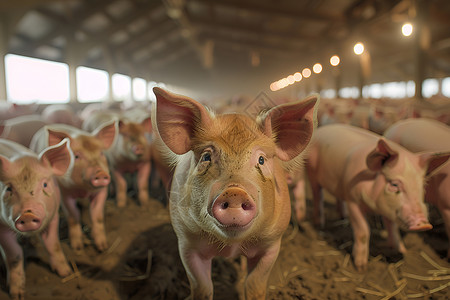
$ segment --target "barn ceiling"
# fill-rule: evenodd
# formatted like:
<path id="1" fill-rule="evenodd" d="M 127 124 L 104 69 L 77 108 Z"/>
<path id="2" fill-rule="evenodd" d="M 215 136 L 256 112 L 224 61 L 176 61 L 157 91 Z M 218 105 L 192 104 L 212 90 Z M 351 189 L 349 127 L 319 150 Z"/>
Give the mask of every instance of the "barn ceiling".
<path id="1" fill-rule="evenodd" d="M 254 93 L 268 88 L 270 83 L 318 62 L 324 65 L 323 74 L 297 85 L 296 89 L 320 87 L 335 88 L 337 70 L 330 67 L 328 61 L 333 54 L 341 56 L 340 86 L 354 86 L 359 84 L 358 57 L 352 53 L 354 42 L 363 41 L 371 58 L 366 83 L 415 79 L 418 61 L 426 62 L 422 66 L 423 77 L 444 77 L 450 75 L 450 0 L 230 0 L 23 0 L 18 1 L 0 1 L 0 16 L 7 53 L 11 53 L 93 67 L 175 85 L 214 94 Z M 400 26 L 407 20 L 422 25 L 422 30 L 416 30 L 412 37 L 406 38 L 401 35 Z"/>

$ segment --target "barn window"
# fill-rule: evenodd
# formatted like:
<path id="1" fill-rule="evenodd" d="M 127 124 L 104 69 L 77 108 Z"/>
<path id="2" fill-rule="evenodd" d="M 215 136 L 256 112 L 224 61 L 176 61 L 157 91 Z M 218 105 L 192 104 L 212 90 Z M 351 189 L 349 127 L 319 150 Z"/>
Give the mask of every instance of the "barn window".
<path id="1" fill-rule="evenodd" d="M 5 66 L 6 80 L 7 96 L 10 101 L 20 104 L 33 103 L 68 103 L 70 98 L 69 89 L 69 69 L 67 64 L 11 54 L 5 55 Z"/>

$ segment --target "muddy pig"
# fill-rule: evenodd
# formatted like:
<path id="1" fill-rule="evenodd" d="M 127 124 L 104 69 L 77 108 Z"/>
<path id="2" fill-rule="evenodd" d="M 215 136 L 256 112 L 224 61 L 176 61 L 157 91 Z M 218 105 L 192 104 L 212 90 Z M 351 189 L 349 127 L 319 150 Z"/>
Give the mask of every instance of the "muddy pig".
<path id="1" fill-rule="evenodd" d="M 109 120 L 113 119 L 117 120 L 118 128 L 118 134 L 114 143 L 105 153 L 107 157 L 115 186 L 116 200 L 118 207 L 125 207 L 127 199 L 127 182 L 124 174 L 136 174 L 138 198 L 141 205 L 146 205 L 149 201 L 149 178 L 151 170 L 150 142 L 146 136 L 152 133 L 150 116 L 139 121 L 135 119 L 132 120 L 116 113 L 110 112 L 98 112 L 91 115 L 88 119 L 83 122 L 83 129 L 90 130 L 99 126 Z"/>
<path id="2" fill-rule="evenodd" d="M 77 198 L 87 198 L 91 201 L 89 209 L 92 226 L 91 231 L 91 235 L 98 250 L 103 251 L 108 247 L 105 233 L 104 222 L 104 205 L 107 198 L 108 190 L 108 186 L 110 182 L 110 173 L 104 151 L 112 145 L 116 134 L 116 123 L 113 121 L 98 128 L 91 133 L 79 129 L 69 125 L 61 124 L 54 124 L 45 126 L 38 131 L 33 137 L 30 146 L 33 150 L 37 151 L 50 145 L 53 145 L 66 138 L 70 141 L 69 148 L 74 158 L 74 162 L 65 175 L 57 177 L 61 190 L 61 194 L 64 211 L 68 220 L 70 244 L 73 249 L 81 251 L 83 247 L 81 226 L 80 219 L 80 212 L 77 206 Z"/>
<path id="3" fill-rule="evenodd" d="M 241 254 L 247 257 L 248 275 L 245 282 L 245 299 L 264 299 L 267 281 L 280 249 L 281 238 L 290 221 L 290 202 L 284 166 L 289 161 L 300 159 L 303 151 L 310 141 L 316 122 L 316 109 L 317 97 L 274 107 L 253 118 L 246 114 L 229 114 L 215 115 L 199 103 L 187 97 L 173 94 L 158 88 L 153 88 L 157 99 L 152 118 L 156 136 L 160 136 L 163 143 L 161 147 L 173 152 L 173 161 L 176 165 L 171 186 L 169 202 L 171 221 L 178 239 L 179 252 L 190 282 L 192 299 L 213 299 L 213 286 L 211 278 L 211 261 L 216 256 L 234 257 Z"/>
<path id="4" fill-rule="evenodd" d="M 395 123 L 384 134 L 385 137 L 398 143 L 412 152 L 435 151 L 450 151 L 450 127 L 441 122 L 432 119 L 422 118 L 416 119 L 409 119 Z M 444 220 L 447 236 L 450 237 L 450 163 L 448 162 L 428 178 L 425 193 L 425 200 L 438 208 Z M 450 246 L 447 252 L 447 258 L 450 258 Z"/>
<path id="5" fill-rule="evenodd" d="M 25 293 L 25 277 L 23 251 L 17 240 L 17 235 L 22 236 L 40 235 L 46 250 L 48 251 L 51 268 L 63 277 L 72 273 L 61 247 L 59 239 L 59 208 L 60 204 L 59 189 L 54 175 L 62 176 L 68 169 L 71 161 L 70 153 L 67 147 L 67 139 L 56 145 L 47 148 L 38 155 L 20 144 L 0 138 L 0 191 L 1 195 L 0 206 L 0 249 L 6 262 L 7 276 L 7 281 L 12 299 L 24 299 Z"/>
<path id="6" fill-rule="evenodd" d="M 320 223 L 321 211 L 321 188 L 323 187 L 340 201 L 345 201 L 354 236 L 353 257 L 356 268 L 360 271 L 365 270 L 368 263 L 370 230 L 365 217 L 367 213 L 371 212 L 382 216 L 389 235 L 389 244 L 402 253 L 406 251 L 398 230 L 398 226 L 404 230 L 417 231 L 427 230 L 433 228 L 428 220 L 428 212 L 423 199 L 424 193 L 424 179 L 444 162 L 449 157 L 450 153 L 438 153 L 430 152 L 419 154 L 415 154 L 395 143 L 367 130 L 349 125 L 335 124 L 322 127 L 316 130 L 308 152 L 306 170 L 313 194 L 315 223 Z"/>

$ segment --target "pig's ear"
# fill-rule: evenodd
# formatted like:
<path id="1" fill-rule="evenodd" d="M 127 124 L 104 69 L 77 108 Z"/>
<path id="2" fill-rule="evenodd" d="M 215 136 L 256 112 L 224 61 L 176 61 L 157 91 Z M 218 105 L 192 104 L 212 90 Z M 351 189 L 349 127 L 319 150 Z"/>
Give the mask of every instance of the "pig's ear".
<path id="1" fill-rule="evenodd" d="M 92 134 L 97 137 L 100 141 L 102 141 L 104 148 L 106 149 L 110 148 L 113 143 L 115 139 L 118 126 L 117 121 L 113 121 L 105 124 L 101 127 L 97 128 Z"/>
<path id="2" fill-rule="evenodd" d="M 58 144 L 48 147 L 42 151 L 39 155 L 39 160 L 44 164 L 49 165 L 52 169 L 53 173 L 58 176 L 64 175 L 68 169 L 72 161 L 71 155 L 68 146 L 69 140 L 66 138 Z"/>
<path id="3" fill-rule="evenodd" d="M 66 138 L 71 139 L 69 135 L 67 133 L 60 131 L 56 131 L 48 128 L 47 130 L 48 136 L 48 145 L 51 146 L 58 144 L 63 140 Z"/>
<path id="4" fill-rule="evenodd" d="M 141 122 L 141 124 L 144 128 L 146 132 L 151 133 L 152 133 L 152 124 L 151 117 L 149 117 L 145 119 Z"/>
<path id="5" fill-rule="evenodd" d="M 288 161 L 298 156 L 306 148 L 310 141 L 314 130 L 317 124 L 317 111 L 318 95 L 312 95 L 304 100 L 280 105 L 273 108 L 266 112 L 261 118 L 261 124 L 263 128 L 263 132 L 269 137 L 274 138 L 277 146 L 276 153 L 279 158 L 284 161 Z"/>
<path id="6" fill-rule="evenodd" d="M 427 153 L 423 153 L 419 154 L 419 158 L 420 164 L 425 170 L 426 168 L 426 176 L 432 176 L 437 172 L 439 171 L 441 167 L 447 163 L 450 157 L 450 152 L 425 152 Z"/>
<path id="7" fill-rule="evenodd" d="M 13 166 L 10 160 L 6 157 L 2 155 L 0 155 L 0 180 L 4 178 L 6 173 L 7 174 L 10 173 L 10 168 L 13 167 Z"/>
<path id="8" fill-rule="evenodd" d="M 386 164 L 390 162 L 395 162 L 398 157 L 398 152 L 394 151 L 388 144 L 384 138 L 378 140 L 377 145 L 373 151 L 369 153 L 366 159 L 366 163 L 369 169 L 373 171 L 379 171 Z"/>
<path id="9" fill-rule="evenodd" d="M 155 111 L 156 121 L 156 126 L 160 136 L 164 143 L 175 153 L 179 155 L 183 154 L 191 150 L 191 144 L 192 138 L 197 130 L 208 127 L 211 122 L 211 117 L 205 107 L 194 100 L 187 97 L 170 93 L 156 86 L 153 90 L 156 96 L 156 107 Z"/>

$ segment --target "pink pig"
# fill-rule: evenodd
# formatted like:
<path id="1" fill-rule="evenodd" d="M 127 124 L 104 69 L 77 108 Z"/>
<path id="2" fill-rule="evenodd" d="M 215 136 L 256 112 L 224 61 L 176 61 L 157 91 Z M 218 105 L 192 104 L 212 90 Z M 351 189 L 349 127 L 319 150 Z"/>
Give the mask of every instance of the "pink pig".
<path id="1" fill-rule="evenodd" d="M 66 138 L 70 140 L 69 147 L 71 152 L 74 157 L 74 163 L 69 170 L 64 176 L 58 176 L 58 180 L 61 190 L 62 201 L 64 210 L 68 220 L 70 244 L 72 248 L 79 251 L 83 248 L 82 237 L 82 233 L 80 221 L 80 213 L 77 205 L 77 198 L 90 198 L 90 214 L 92 225 L 91 235 L 98 250 L 103 251 L 108 248 L 104 225 L 104 205 L 107 198 L 108 190 L 108 186 L 110 182 L 110 173 L 106 158 L 103 152 L 111 146 L 114 140 L 116 133 L 116 125 L 114 121 L 97 128 L 92 134 L 69 125 L 61 124 L 48 125 L 40 129 L 32 139 L 30 147 L 36 151 L 46 147 L 48 145 L 53 145 Z"/>
<path id="2" fill-rule="evenodd" d="M 146 136 L 151 134 L 151 118 L 149 116 L 139 121 L 132 119 L 123 117 L 119 114 L 111 112 L 98 112 L 90 115 L 83 123 L 83 129 L 90 130 L 99 126 L 112 119 L 117 120 L 118 128 L 118 134 L 114 143 L 105 153 L 108 159 L 116 191 L 116 199 L 118 207 L 125 207 L 127 199 L 127 182 L 123 175 L 137 173 L 137 184 L 138 198 L 141 205 L 146 205 L 149 201 L 149 178 L 151 170 L 151 166 L 150 143 Z"/>
<path id="3" fill-rule="evenodd" d="M 431 229 L 432 225 L 428 221 L 428 213 L 423 200 L 424 190 L 424 178 L 431 173 L 450 157 L 450 152 L 444 153 L 432 153 L 414 154 L 397 144 L 367 130 L 349 125 L 335 124 L 318 128 L 315 133 L 307 157 L 306 169 L 313 193 L 315 222 L 320 223 L 322 202 L 321 189 L 323 187 L 340 201 L 344 200 L 347 204 L 348 212 L 354 235 L 353 256 L 355 265 L 359 271 L 365 270 L 368 263 L 370 231 L 365 216 L 369 211 L 382 216 L 388 231 L 390 244 L 402 253 L 406 251 L 398 231 L 398 226 L 405 230 L 419 231 Z M 301 198 L 296 201 L 305 201 Z M 302 216 L 301 212 L 296 214 Z"/>
<path id="4" fill-rule="evenodd" d="M 1 195 L 0 206 L 0 249 L 6 262 L 9 290 L 12 299 L 24 299 L 25 293 L 25 278 L 23 252 L 17 240 L 17 235 L 28 236 L 34 234 L 39 234 L 50 257 L 50 267 L 61 276 L 66 276 L 72 273 L 61 247 L 59 239 L 59 189 L 54 175 L 62 176 L 69 167 L 71 160 L 70 153 L 67 147 L 67 139 L 56 145 L 46 148 L 39 156 L 25 147 L 12 141 L 0 139 L 0 191 Z"/>
<path id="5" fill-rule="evenodd" d="M 409 119 L 397 122 L 388 129 L 384 134 L 385 137 L 398 143 L 412 152 L 435 151 L 450 151 L 450 127 L 441 122 L 435 120 L 423 118 L 417 119 Z M 425 200 L 438 208 L 444 220 L 447 236 L 450 236 L 450 163 L 446 163 L 430 177 L 427 181 L 425 196 Z M 450 246 L 447 253 L 447 257 L 450 258 Z"/>
<path id="6" fill-rule="evenodd" d="M 20 116 L 6 120 L 0 123 L 0 138 L 3 138 L 14 141 L 26 147 L 29 147 L 31 140 L 33 136 L 39 129 L 47 124 L 44 120 L 40 115 L 23 115 L 25 116 Z"/>
<path id="7" fill-rule="evenodd" d="M 216 256 L 233 257 L 239 255 L 247 256 L 248 263 L 248 274 L 245 284 L 245 299 L 263 299 L 266 294 L 266 284 L 280 249 L 281 238 L 289 223 L 290 217 L 290 202 L 284 166 L 287 161 L 301 159 L 301 154 L 310 141 L 316 121 L 316 97 L 297 102 L 277 106 L 259 115 L 256 120 L 245 114 L 229 114 L 215 115 L 199 103 L 187 97 L 173 94 L 154 87 L 157 100 L 152 119 L 163 151 L 172 151 L 173 161 L 176 166 L 172 181 L 169 201 L 171 221 L 178 239 L 179 253 L 189 279 L 191 288 L 191 299 L 213 299 L 213 286 L 211 278 L 211 261 Z"/>

